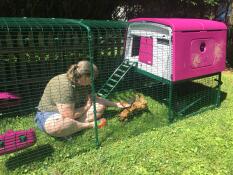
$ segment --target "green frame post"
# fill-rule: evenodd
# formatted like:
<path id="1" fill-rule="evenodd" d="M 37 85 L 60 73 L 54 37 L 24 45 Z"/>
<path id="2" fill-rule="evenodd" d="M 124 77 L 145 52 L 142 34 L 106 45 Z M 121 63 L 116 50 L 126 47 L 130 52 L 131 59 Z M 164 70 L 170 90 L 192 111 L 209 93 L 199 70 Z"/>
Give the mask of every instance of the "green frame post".
<path id="1" fill-rule="evenodd" d="M 221 95 L 221 87 L 222 83 L 221 78 L 221 73 L 222 72 L 218 73 L 218 79 L 216 80 L 218 84 L 217 83 L 216 89 L 217 93 L 216 94 L 216 102 L 215 106 L 218 107 L 220 107 Z"/>
<path id="2" fill-rule="evenodd" d="M 98 131 L 97 121 L 96 100 L 96 96 L 95 92 L 94 79 L 93 58 L 94 53 L 93 55 L 94 50 L 93 45 L 93 39 L 92 32 L 90 28 L 90 27 L 85 24 L 82 23 L 82 20 L 80 21 L 71 20 L 76 22 L 87 29 L 88 39 L 88 49 L 89 57 L 88 55 L 91 65 L 91 95 L 93 104 L 94 120 L 95 128 L 94 126 L 95 134 L 95 138 L 96 146 L 98 149 L 100 145 Z"/>
<path id="3" fill-rule="evenodd" d="M 169 122 L 172 122 L 174 119 L 173 106 L 172 108 L 173 104 L 172 102 L 173 100 L 173 84 L 171 81 L 169 84 L 169 95 L 168 99 L 169 97 L 168 102 L 168 118 Z"/>
<path id="4" fill-rule="evenodd" d="M 96 143 L 97 149 L 100 145 L 98 133 L 97 118 L 96 112 L 97 114 L 96 107 L 96 98 L 94 82 L 94 78 L 93 61 L 93 38 L 90 30 L 88 30 L 88 45 L 89 55 L 91 66 L 91 91 L 92 91 L 91 93 L 93 105 L 94 119 L 95 129 L 94 127 L 95 131 Z"/>

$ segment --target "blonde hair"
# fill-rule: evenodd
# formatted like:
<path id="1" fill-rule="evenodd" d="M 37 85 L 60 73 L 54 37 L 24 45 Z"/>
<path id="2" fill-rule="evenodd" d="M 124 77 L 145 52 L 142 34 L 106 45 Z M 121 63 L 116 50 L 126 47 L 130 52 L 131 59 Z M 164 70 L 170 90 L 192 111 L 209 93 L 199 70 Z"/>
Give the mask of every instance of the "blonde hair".
<path id="1" fill-rule="evenodd" d="M 66 74 L 67 74 L 67 75 L 68 81 L 69 79 L 72 83 L 76 84 L 78 80 L 81 76 L 89 76 L 90 78 L 91 74 L 91 64 L 89 61 L 84 60 L 82 61 L 81 61 L 76 64 L 71 65 Z M 92 65 L 93 67 L 94 73 L 94 77 L 95 79 L 98 75 L 98 69 L 96 65 L 94 64 Z"/>

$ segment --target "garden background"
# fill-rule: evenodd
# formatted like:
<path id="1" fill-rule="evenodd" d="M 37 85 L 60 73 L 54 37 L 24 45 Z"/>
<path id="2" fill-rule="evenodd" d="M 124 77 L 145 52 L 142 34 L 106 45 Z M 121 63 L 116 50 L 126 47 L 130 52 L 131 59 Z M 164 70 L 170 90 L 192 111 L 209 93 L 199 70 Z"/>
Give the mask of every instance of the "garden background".
<path id="1" fill-rule="evenodd" d="M 221 90 L 227 95 L 222 103 L 220 108 L 186 118 L 170 123 L 164 118 L 159 117 L 163 110 L 157 111 L 153 111 L 153 106 L 156 102 L 151 99 L 147 99 L 150 103 L 149 110 L 157 114 L 153 116 L 149 113 L 144 113 L 127 123 L 121 123 L 114 117 L 107 127 L 100 131 L 100 136 L 103 142 L 99 149 L 95 149 L 94 138 L 94 131 L 89 130 L 70 140 L 60 141 L 40 134 L 38 139 L 48 143 L 53 143 L 53 148 L 49 145 L 38 146 L 36 151 L 31 148 L 25 151 L 0 157 L 0 174 L 53 174 L 51 175 L 70 174 L 196 174 L 233 174 L 232 161 L 233 163 L 233 138 L 232 134 L 233 130 L 233 89 L 232 85 L 233 75 L 232 71 L 233 63 L 233 37 L 232 22 L 233 12 L 231 11 L 226 21 L 229 28 L 228 33 L 227 64 L 227 69 L 223 73 L 222 80 L 224 83 Z M 116 20 L 126 20 L 138 17 L 171 17 L 215 19 L 218 15 L 218 11 L 221 3 L 228 7 L 232 6 L 232 1 L 208 0 L 131 0 L 118 0 L 112 1 L 100 0 L 96 1 L 70 0 L 1 0 L 0 5 L 1 9 L 0 14 L 1 17 L 32 17 L 55 18 L 89 19 Z M 1 124 L 12 122 L 12 128 L 20 129 L 32 122 L 31 117 L 18 117 L 3 119 Z M 43 155 L 39 154 L 43 151 Z"/>

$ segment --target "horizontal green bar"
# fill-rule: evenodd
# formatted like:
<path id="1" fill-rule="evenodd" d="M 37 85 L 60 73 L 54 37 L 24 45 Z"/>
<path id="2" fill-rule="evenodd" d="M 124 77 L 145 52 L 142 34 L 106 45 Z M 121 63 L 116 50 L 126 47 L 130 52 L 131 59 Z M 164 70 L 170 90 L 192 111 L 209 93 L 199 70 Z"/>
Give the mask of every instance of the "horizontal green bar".
<path id="1" fill-rule="evenodd" d="M 168 80 L 161 77 L 159 77 L 153 74 L 140 69 L 136 68 L 136 72 L 137 72 L 150 78 L 151 78 L 160 82 L 162 82 L 166 84 L 171 84 L 171 81 Z"/>
<path id="2" fill-rule="evenodd" d="M 106 86 L 108 86 L 112 88 L 115 86 L 112 85 L 107 83 Z"/>
<path id="3" fill-rule="evenodd" d="M 113 76 L 115 76 L 119 78 L 123 77 L 122 76 L 118 74 L 114 74 Z"/>
<path id="4" fill-rule="evenodd" d="M 116 70 L 119 71 L 123 73 L 127 72 L 126 71 L 121 69 Z"/>
<path id="5" fill-rule="evenodd" d="M 104 89 L 100 89 L 103 91 L 109 93 L 109 90 L 102 88 Z"/>
<path id="6" fill-rule="evenodd" d="M 110 78 L 109 80 L 113 82 L 117 83 L 118 81 Z"/>

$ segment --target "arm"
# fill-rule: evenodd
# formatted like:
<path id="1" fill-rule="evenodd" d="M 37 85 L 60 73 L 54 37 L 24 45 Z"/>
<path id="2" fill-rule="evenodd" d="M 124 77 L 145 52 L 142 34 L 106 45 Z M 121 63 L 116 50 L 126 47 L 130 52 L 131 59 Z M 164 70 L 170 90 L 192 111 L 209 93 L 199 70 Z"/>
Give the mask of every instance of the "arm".
<path id="1" fill-rule="evenodd" d="M 90 108 L 92 104 L 91 101 L 88 100 L 86 105 L 83 107 L 77 108 L 75 111 L 75 118 L 79 118 L 80 117 L 84 115 L 82 114 L 85 114 Z"/>
<path id="2" fill-rule="evenodd" d="M 98 96 L 96 96 L 96 98 L 97 102 L 103 104 L 103 105 L 112 107 L 125 108 L 130 106 L 130 104 L 123 102 L 113 102 L 106 99 L 102 98 Z"/>
<path id="3" fill-rule="evenodd" d="M 90 108 L 92 104 L 90 97 L 88 97 L 86 105 L 82 107 L 75 109 L 75 107 L 74 103 L 70 104 L 65 104 L 57 103 L 56 105 L 59 112 L 62 116 L 63 117 L 65 117 L 75 119 L 80 117 L 87 112 Z"/>
<path id="4" fill-rule="evenodd" d="M 75 118 L 79 118 L 80 117 L 84 115 L 82 114 L 85 114 L 90 108 L 92 104 L 92 102 L 90 96 L 88 96 L 87 101 L 85 106 L 78 108 L 75 110 Z"/>
<path id="5" fill-rule="evenodd" d="M 75 110 L 74 105 L 75 104 L 63 104 L 57 103 L 56 105 L 59 112 L 63 118 L 68 118 L 75 119 L 81 117 L 89 108 L 87 110 L 87 106 L 81 107 Z"/>
<path id="6" fill-rule="evenodd" d="M 106 99 L 102 98 L 98 96 L 96 96 L 96 101 L 98 101 L 98 103 L 103 104 L 105 106 L 118 107 L 117 104 L 117 103 L 110 101 Z"/>
<path id="7" fill-rule="evenodd" d="M 59 112 L 62 116 L 62 117 L 66 118 L 70 118 L 75 119 L 80 117 L 85 113 L 87 112 L 90 107 L 90 105 L 88 104 L 83 107 L 81 107 L 75 110 L 74 105 L 75 104 L 56 104 L 57 107 Z"/>

